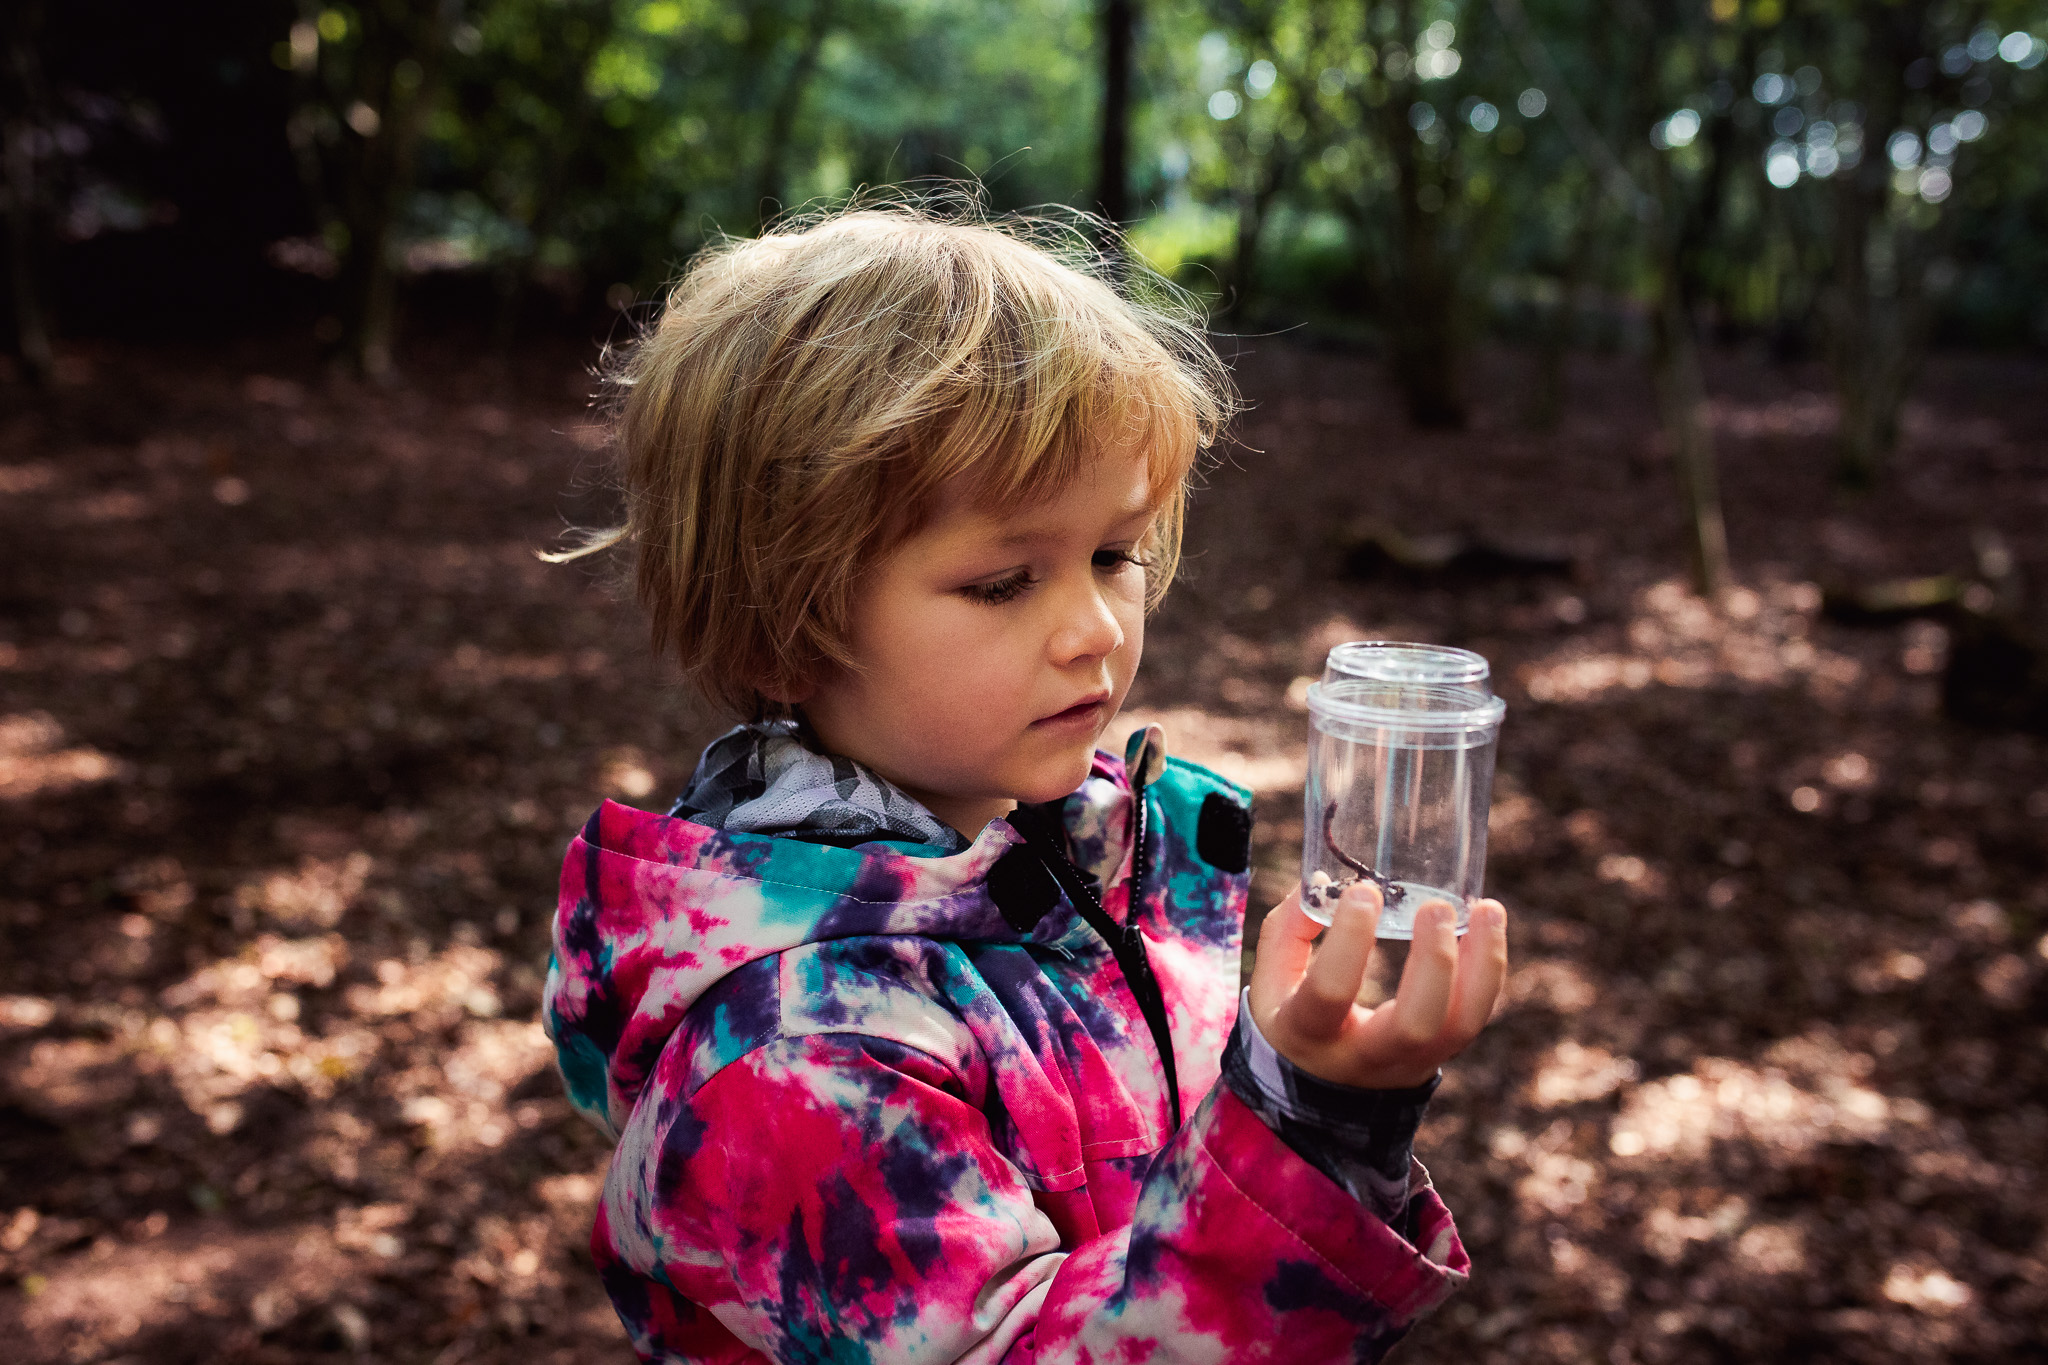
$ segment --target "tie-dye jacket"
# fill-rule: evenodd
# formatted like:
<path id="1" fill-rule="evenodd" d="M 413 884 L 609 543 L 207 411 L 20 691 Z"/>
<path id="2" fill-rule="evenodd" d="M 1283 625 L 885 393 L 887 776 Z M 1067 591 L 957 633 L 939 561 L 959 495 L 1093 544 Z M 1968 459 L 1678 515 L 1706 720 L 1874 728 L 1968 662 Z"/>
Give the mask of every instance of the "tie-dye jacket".
<path id="1" fill-rule="evenodd" d="M 1174 1133 L 1160 1056 L 1139 1007 L 1105 943 L 1064 897 L 1025 931 L 1013 927 L 987 889 L 990 868 L 1023 837 L 996 820 L 962 853 L 881 841 L 850 848 L 713 829 L 608 803 L 596 812 L 566 856 L 545 1015 L 573 1101 L 618 1140 L 592 1239 L 605 1285 L 644 1360 L 723 1362 L 1301 1362 L 1375 1360 L 1465 1276 L 1468 1264 L 1447 1212 L 1418 1168 L 1402 1237 L 1283 1143 L 1217 1075 L 1237 1011 L 1247 793 L 1196 766 L 1171 759 L 1147 792 L 1146 865 L 1137 917 L 1164 1000 L 1187 1121 Z M 1062 806 L 1073 861 L 1095 880 L 1110 918 L 1126 922 L 1132 799 L 1122 763 L 1099 753 L 1090 780 Z M 1205 801 L 1226 814 L 1221 842 L 1203 828 Z"/>

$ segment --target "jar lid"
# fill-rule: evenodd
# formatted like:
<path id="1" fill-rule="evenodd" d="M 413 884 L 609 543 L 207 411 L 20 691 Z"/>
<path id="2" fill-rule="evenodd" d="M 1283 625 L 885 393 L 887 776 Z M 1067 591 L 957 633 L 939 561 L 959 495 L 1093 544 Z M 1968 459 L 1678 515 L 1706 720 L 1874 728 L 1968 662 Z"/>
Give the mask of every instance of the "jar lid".
<path id="1" fill-rule="evenodd" d="M 1504 717 L 1505 703 L 1501 697 L 1475 691 L 1471 686 L 1452 686 L 1349 678 L 1310 684 L 1307 704 L 1318 729 L 1342 735 L 1349 731 L 1396 730 L 1440 735 L 1445 732 L 1495 731 Z"/>
<path id="2" fill-rule="evenodd" d="M 1447 646 L 1374 639 L 1342 643 L 1332 648 L 1327 655 L 1325 681 L 1332 682 L 1344 677 L 1393 682 L 1483 686 L 1491 675 L 1488 659 L 1471 650 Z"/>

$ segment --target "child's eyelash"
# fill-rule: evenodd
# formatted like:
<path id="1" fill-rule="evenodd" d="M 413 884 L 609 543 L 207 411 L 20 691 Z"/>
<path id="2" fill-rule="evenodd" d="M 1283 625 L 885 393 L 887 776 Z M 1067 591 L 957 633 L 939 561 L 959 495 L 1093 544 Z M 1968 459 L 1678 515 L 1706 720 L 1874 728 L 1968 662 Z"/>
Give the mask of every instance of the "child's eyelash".
<path id="1" fill-rule="evenodd" d="M 970 585 L 960 590 L 971 600 L 987 605 L 999 605 L 1015 598 L 1036 581 L 1028 570 L 1019 570 L 1009 576 L 991 583 Z"/>
<path id="2" fill-rule="evenodd" d="M 1146 556 L 1133 550 L 1105 550 L 1097 550 L 1093 558 L 1095 565 L 1098 569 L 1110 569 L 1126 565 L 1134 565 L 1144 568 L 1150 568 L 1153 562 Z"/>
<path id="3" fill-rule="evenodd" d="M 991 583 L 969 585 L 959 590 L 971 600 L 984 605 L 999 605 L 1014 599 L 1038 581 L 1028 569 L 1019 569 L 1010 575 Z M 1094 552 L 1091 561 L 1096 570 L 1112 570 L 1131 565 L 1147 568 L 1151 567 L 1151 559 L 1134 551 L 1105 549 Z"/>

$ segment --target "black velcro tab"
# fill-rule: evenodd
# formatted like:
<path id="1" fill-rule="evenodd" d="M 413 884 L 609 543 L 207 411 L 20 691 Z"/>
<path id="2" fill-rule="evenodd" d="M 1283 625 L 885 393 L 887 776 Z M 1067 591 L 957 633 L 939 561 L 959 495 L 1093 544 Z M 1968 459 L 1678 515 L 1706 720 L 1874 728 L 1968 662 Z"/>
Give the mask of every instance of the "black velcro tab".
<path id="1" fill-rule="evenodd" d="M 1019 933 L 1029 933 L 1044 916 L 1060 902 L 1060 891 L 1057 883 L 1038 855 L 1027 846 L 1011 847 L 991 868 L 987 878 L 987 891 L 1006 922 Z"/>
<path id="2" fill-rule="evenodd" d="M 1220 793 L 1213 792 L 1206 797 L 1200 810 L 1196 843 L 1197 853 L 1211 865 L 1227 873 L 1241 873 L 1248 869 L 1251 845 L 1252 816 L 1250 810 Z"/>

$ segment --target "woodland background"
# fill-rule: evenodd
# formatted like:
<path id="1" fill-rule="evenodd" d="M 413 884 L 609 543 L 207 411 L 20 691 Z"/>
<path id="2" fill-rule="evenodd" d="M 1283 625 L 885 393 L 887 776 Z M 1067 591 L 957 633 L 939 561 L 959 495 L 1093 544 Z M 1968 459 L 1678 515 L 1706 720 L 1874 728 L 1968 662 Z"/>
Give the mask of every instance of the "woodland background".
<path id="1" fill-rule="evenodd" d="M 592 371 L 699 245 L 861 189 L 975 179 L 991 208 L 1078 208 L 1126 226 L 1129 248 L 1202 299 L 1252 405 L 1193 507 L 1185 576 L 1155 622 L 1131 712 L 1258 791 L 1256 912 L 1285 891 L 1299 850 L 1303 688 L 1332 642 L 1376 634 L 1480 648 L 1507 702 L 1489 884 L 1513 906 L 1515 971 L 1501 1017 L 1451 1073 L 1420 1142 L 1478 1263 L 1473 1285 L 1402 1348 L 1413 1361 L 2028 1361 L 2048 1350 L 2048 613 L 2048 5 L 1907 0 L 1270 0 L 382 0 L 177 6 L 19 0 L 0 16 L 6 273 L 0 456 L 0 1325 L 33 1361 L 604 1361 L 627 1354 L 584 1249 L 606 1148 L 567 1111 L 535 1020 L 559 848 L 600 797 L 660 804 L 719 725 L 647 656 L 638 620 L 596 570 L 542 566 L 532 551 L 610 513 Z"/>

